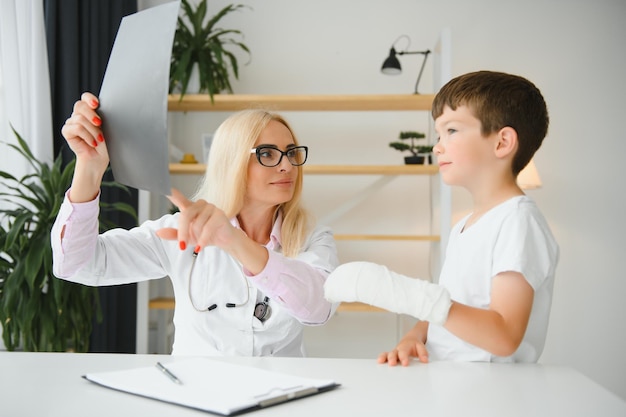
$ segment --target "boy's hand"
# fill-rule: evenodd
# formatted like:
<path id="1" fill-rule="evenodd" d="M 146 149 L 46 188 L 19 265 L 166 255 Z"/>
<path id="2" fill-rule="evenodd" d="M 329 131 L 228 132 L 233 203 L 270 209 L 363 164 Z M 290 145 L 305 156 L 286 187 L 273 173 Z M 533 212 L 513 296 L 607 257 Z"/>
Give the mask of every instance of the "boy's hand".
<path id="1" fill-rule="evenodd" d="M 395 348 L 394 350 L 380 354 L 378 358 L 378 363 L 387 363 L 391 366 L 395 366 L 400 362 L 404 367 L 409 365 L 412 357 L 418 358 L 420 362 L 425 363 L 429 362 L 428 352 L 425 346 L 429 323 L 421 321 L 417 323 L 413 328 L 408 331 Z"/>
<path id="2" fill-rule="evenodd" d="M 396 366 L 399 362 L 403 366 L 409 366 L 412 357 L 417 357 L 421 363 L 428 363 L 428 353 L 424 344 L 416 338 L 412 338 L 404 337 L 398 344 L 395 349 L 389 352 L 384 352 L 379 355 L 377 362 L 380 364 L 387 363 L 391 366 Z"/>

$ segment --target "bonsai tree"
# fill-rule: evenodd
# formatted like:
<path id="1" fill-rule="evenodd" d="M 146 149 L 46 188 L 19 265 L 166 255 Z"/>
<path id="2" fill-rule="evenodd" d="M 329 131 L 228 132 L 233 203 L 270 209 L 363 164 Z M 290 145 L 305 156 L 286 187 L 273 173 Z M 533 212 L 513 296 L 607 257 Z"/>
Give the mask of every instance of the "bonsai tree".
<path id="1" fill-rule="evenodd" d="M 217 23 L 227 14 L 245 7 L 244 5 L 227 5 L 214 16 L 205 22 L 207 11 L 207 0 L 200 1 L 196 8 L 192 7 L 188 0 L 181 0 L 183 16 L 178 18 L 171 58 L 169 93 L 179 91 L 181 100 L 186 92 L 191 78 L 193 67 L 197 66 L 199 77 L 199 92 L 208 93 L 213 101 L 213 95 L 224 91 L 229 93 L 233 92 L 230 82 L 230 70 L 238 80 L 238 62 L 236 57 L 227 47 L 231 46 L 249 53 L 248 47 L 241 42 L 234 39 L 230 35 L 242 35 L 239 30 L 216 28 Z"/>
<path id="2" fill-rule="evenodd" d="M 433 146 L 429 145 L 421 145 L 416 142 L 427 137 L 424 133 L 413 131 L 402 131 L 399 135 L 399 141 L 390 142 L 388 146 L 400 151 L 409 151 L 412 155 L 412 157 L 418 158 L 422 158 L 432 152 Z M 408 164 L 410 156 L 404 159 Z"/>
<path id="3" fill-rule="evenodd" d="M 50 232 L 61 205 L 65 191 L 70 187 L 74 169 L 74 160 L 63 168 L 60 154 L 51 166 L 37 160 L 24 140 L 14 131 L 19 145 L 7 145 L 22 155 L 34 169 L 34 173 L 26 175 L 19 180 L 7 172 L 0 170 L 0 177 L 3 183 L 0 189 L 0 322 L 3 330 L 2 337 L 7 350 L 13 350 L 18 347 L 28 351 L 87 351 L 94 317 L 100 322 L 101 314 L 97 289 L 55 278 L 52 273 L 52 252 L 50 240 Z M 128 213 L 137 218 L 134 208 L 124 203 L 108 203 L 100 202 L 101 211 L 118 210 Z M 128 191 L 127 187 L 115 182 L 105 182 L 103 186 L 119 187 Z M 100 222 L 101 231 L 113 225 Z"/>

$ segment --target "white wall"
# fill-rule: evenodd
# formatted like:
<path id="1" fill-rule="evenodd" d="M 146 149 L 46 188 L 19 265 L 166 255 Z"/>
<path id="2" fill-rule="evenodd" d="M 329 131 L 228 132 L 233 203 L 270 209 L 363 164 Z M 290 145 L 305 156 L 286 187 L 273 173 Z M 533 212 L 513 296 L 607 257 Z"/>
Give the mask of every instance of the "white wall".
<path id="1" fill-rule="evenodd" d="M 482 68 L 516 73 L 532 79 L 543 92 L 550 109 L 551 125 L 547 140 L 535 159 L 545 186 L 530 192 L 548 219 L 561 246 L 551 323 L 546 348 L 541 362 L 572 366 L 626 399 L 626 302 L 626 283 L 623 258 L 626 204 L 620 171 L 626 152 L 622 121 L 626 110 L 626 55 L 624 51 L 626 4 L 623 0 L 538 0 L 514 1 L 490 0 L 388 1 L 338 0 L 299 1 L 287 0 L 247 1 L 255 10 L 237 13 L 224 19 L 224 26 L 241 29 L 252 52 L 251 62 L 241 68 L 240 80 L 234 83 L 235 93 L 332 94 L 411 93 L 419 65 L 417 57 L 401 57 L 404 73 L 396 78 L 382 75 L 378 70 L 394 39 L 401 34 L 409 35 L 414 49 L 432 48 L 442 27 L 450 27 L 453 41 L 453 76 Z M 311 163 L 354 163 L 401 163 L 401 155 L 386 146 L 399 130 L 428 128 L 428 116 L 359 113 L 336 116 L 323 113 L 307 115 L 287 114 L 302 140 L 315 148 Z M 179 146 L 199 147 L 199 134 L 219 122 L 220 115 L 193 114 L 176 116 L 171 125 L 185 130 L 193 142 L 187 144 L 180 136 L 171 139 Z M 368 202 L 380 222 L 389 222 L 390 206 L 386 200 Z M 409 198 L 409 185 L 400 185 L 407 210 L 419 210 L 420 198 Z M 454 192 L 455 216 L 467 209 L 466 194 Z M 421 92 L 431 92 L 432 65 L 427 65 Z M 401 272 L 427 274 L 420 265 L 400 265 Z M 222 0 L 210 0 L 211 12 L 230 2 Z M 157 0 L 142 0 L 143 7 L 164 2 Z"/>

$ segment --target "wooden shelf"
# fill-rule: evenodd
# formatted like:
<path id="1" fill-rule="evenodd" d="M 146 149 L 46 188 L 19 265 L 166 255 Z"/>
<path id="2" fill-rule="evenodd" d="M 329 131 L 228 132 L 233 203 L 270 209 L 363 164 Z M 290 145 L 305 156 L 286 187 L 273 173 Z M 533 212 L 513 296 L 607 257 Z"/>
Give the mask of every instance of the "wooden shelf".
<path id="1" fill-rule="evenodd" d="M 438 166 L 434 165 L 382 165 L 378 166 L 374 165 L 304 165 L 304 174 L 311 175 L 434 175 L 438 173 Z M 169 164 L 170 173 L 175 174 L 201 175 L 205 173 L 206 165 L 197 163 L 192 164 L 174 163 Z"/>
<path id="2" fill-rule="evenodd" d="M 150 309 L 161 310 L 173 310 L 175 306 L 175 302 L 174 298 L 163 297 L 159 297 L 157 298 L 151 299 L 149 302 L 149 307 Z"/>
<path id="3" fill-rule="evenodd" d="M 434 175 L 438 173 L 438 166 L 434 165 L 303 165 L 304 173 L 310 175 Z"/>
<path id="4" fill-rule="evenodd" d="M 169 163 L 169 170 L 171 174 L 176 174 L 197 175 L 203 175 L 206 169 L 206 165 L 198 163 Z"/>
<path id="5" fill-rule="evenodd" d="M 337 311 L 340 312 L 385 312 L 386 310 L 376 307 L 361 303 L 342 303 L 339 307 Z M 175 302 L 174 298 L 164 297 L 160 297 L 149 300 L 149 309 L 158 310 L 173 310 L 175 306 Z"/>
<path id="6" fill-rule="evenodd" d="M 436 235 L 401 235 L 357 234 L 335 234 L 334 236 L 335 240 L 358 240 L 365 241 L 369 240 L 376 241 L 386 240 L 397 241 L 440 241 L 440 236 Z"/>
<path id="7" fill-rule="evenodd" d="M 426 111 L 430 110 L 434 98 L 434 94 L 393 95 L 389 94 L 377 95 L 239 95 L 213 95 L 214 100 L 212 103 L 208 94 L 186 94 L 181 101 L 179 95 L 168 95 L 168 111 L 235 111 L 252 108 L 263 108 L 278 111 L 372 111 L 413 111 L 417 110 Z"/>
<path id="8" fill-rule="evenodd" d="M 345 302 L 341 303 L 336 312 L 387 312 L 387 310 L 366 304 L 357 302 L 353 302 L 349 303 Z"/>

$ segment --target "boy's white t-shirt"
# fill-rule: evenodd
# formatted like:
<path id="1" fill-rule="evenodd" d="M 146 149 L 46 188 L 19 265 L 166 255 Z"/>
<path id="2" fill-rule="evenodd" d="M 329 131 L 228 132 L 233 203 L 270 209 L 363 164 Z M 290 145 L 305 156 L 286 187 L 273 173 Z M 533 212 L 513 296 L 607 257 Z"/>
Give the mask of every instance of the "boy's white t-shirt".
<path id="1" fill-rule="evenodd" d="M 516 352 L 508 357 L 499 357 L 460 339 L 441 326 L 430 324 L 426 344 L 431 360 L 504 362 L 536 362 L 541 354 L 545 343 L 552 298 L 555 270 L 559 255 L 559 249 L 546 221 L 533 200 L 527 196 L 517 196 L 506 201 L 487 212 L 467 230 L 463 230 L 469 215 L 457 223 L 452 229 L 440 278 L 439 283 L 450 291 L 452 300 L 471 306 L 485 309 L 489 308 L 492 279 L 500 272 L 511 271 L 520 272 L 534 289 L 534 301 L 528 326 L 522 342 Z"/>

